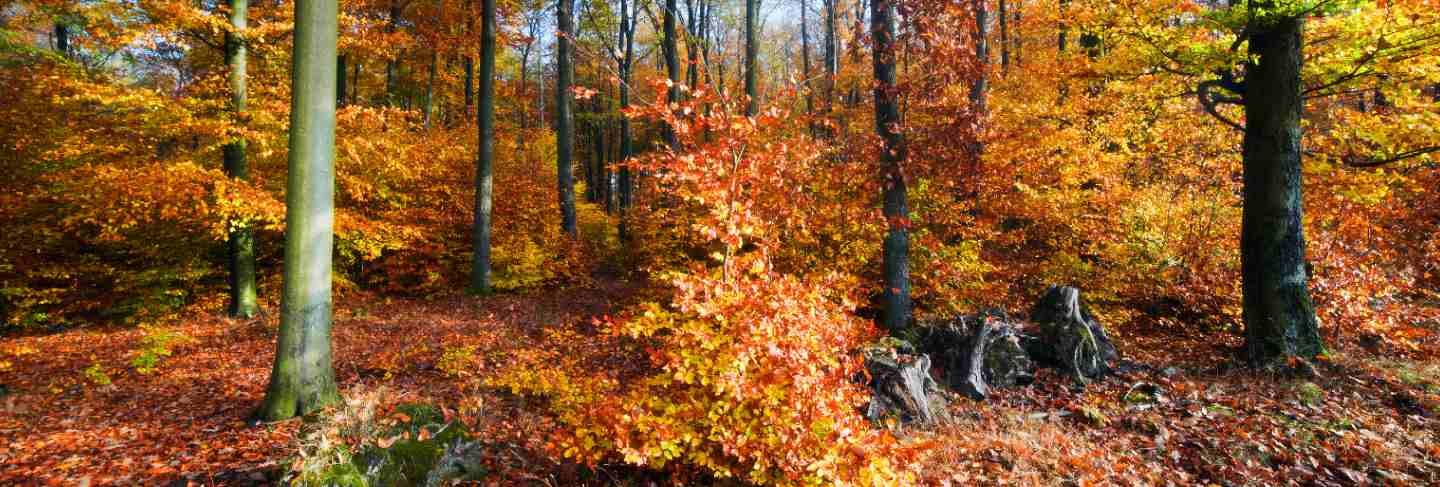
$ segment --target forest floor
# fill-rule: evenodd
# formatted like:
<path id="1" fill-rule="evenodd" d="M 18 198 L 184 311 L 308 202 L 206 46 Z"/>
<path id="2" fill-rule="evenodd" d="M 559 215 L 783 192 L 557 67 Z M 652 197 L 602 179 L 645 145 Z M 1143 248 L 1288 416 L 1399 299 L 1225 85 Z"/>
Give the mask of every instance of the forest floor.
<path id="1" fill-rule="evenodd" d="M 1211 333 L 1189 336 L 1144 330 L 1112 329 L 1122 353 L 1142 367 L 1081 389 L 1060 375 L 1043 370 L 1033 386 L 1004 391 L 982 404 L 962 399 L 952 404 L 953 422 L 931 430 L 907 430 L 899 434 L 928 446 L 924 468 L 926 484 L 959 485 L 1014 483 L 1042 485 L 1099 483 L 1262 485 L 1292 483 L 1318 485 L 1440 484 L 1440 359 L 1440 311 L 1429 309 L 1430 336 L 1420 338 L 1421 350 L 1343 344 L 1306 376 L 1230 368 L 1234 344 Z M 226 320 L 213 311 L 190 316 L 173 328 L 194 339 L 177 345 L 153 373 L 138 374 L 130 364 L 145 332 L 135 328 L 78 329 L 54 334 L 10 338 L 0 343 L 0 471 L 0 485 L 268 485 L 279 479 L 295 451 L 299 421 L 254 425 L 247 418 L 263 397 L 275 341 L 274 315 L 247 321 Z M 477 379 L 504 370 L 507 352 L 535 344 L 547 327 L 587 329 L 589 321 L 633 293 L 630 284 L 603 280 L 591 287 L 482 297 L 455 296 L 433 299 L 404 299 L 354 295 L 337 300 L 334 330 L 335 368 L 343 393 L 385 388 L 389 402 L 421 402 L 480 412 L 478 435 L 501 447 L 492 462 L 494 485 L 643 485 L 631 468 L 585 470 L 549 454 L 545 445 L 554 427 L 540 401 L 477 386 Z M 447 351 L 470 345 L 478 352 L 476 377 L 457 378 L 440 365 Z"/>

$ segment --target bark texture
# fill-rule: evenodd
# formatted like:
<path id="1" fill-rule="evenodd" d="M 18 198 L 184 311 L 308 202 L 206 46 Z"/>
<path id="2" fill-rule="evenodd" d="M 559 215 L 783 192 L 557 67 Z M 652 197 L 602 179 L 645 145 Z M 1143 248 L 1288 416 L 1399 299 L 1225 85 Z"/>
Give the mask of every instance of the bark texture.
<path id="1" fill-rule="evenodd" d="M 900 119 L 896 88 L 895 48 L 895 0 L 872 0 L 871 5 L 871 30 L 873 42 L 873 68 L 875 80 L 874 96 L 876 132 L 883 142 L 880 164 L 882 180 L 883 214 L 887 220 L 888 231 L 883 244 L 884 306 L 882 325 L 894 334 L 905 327 L 910 317 L 911 307 L 909 272 L 909 243 L 907 195 L 902 165 L 906 157 L 903 134 L 899 130 Z"/>
<path id="2" fill-rule="evenodd" d="M 479 89 L 479 105 L 477 113 L 478 137 L 477 166 L 475 180 L 475 203 L 473 229 L 473 257 L 470 287 L 471 291 L 484 294 L 492 291 L 491 234 L 492 220 L 494 138 L 494 90 L 496 42 L 496 11 L 495 0 L 482 0 L 482 14 Z"/>
<path id="3" fill-rule="evenodd" d="M 556 107 L 557 145 L 557 175 L 558 193 L 560 202 L 562 230 L 572 237 L 578 237 L 573 175 L 574 125 L 570 92 L 573 81 L 572 46 L 574 31 L 572 23 L 573 0 L 559 0 L 557 7 L 558 38 L 556 51 L 557 63 Z"/>
<path id="4" fill-rule="evenodd" d="M 339 399 L 331 358 L 331 275 L 333 236 L 336 46 L 338 33 L 337 0 L 308 0 L 295 3 L 292 108 L 290 117 L 289 156 L 282 306 L 275 360 L 264 402 L 257 413 L 259 419 L 273 421 L 310 413 Z"/>
<path id="5" fill-rule="evenodd" d="M 1308 287 L 1303 226 L 1301 160 L 1301 119 L 1303 108 L 1301 72 L 1303 18 L 1286 17 L 1257 22 L 1250 30 L 1249 52 L 1255 61 L 1247 66 L 1244 97 L 1245 125 L 1243 144 L 1243 203 L 1241 237 L 1241 257 L 1246 359 L 1258 365 L 1289 357 L 1313 358 L 1325 352 Z"/>
<path id="6" fill-rule="evenodd" d="M 230 295 L 228 315 L 238 318 L 251 318 L 258 314 L 255 254 L 253 233 L 248 223 L 240 223 L 232 225 L 227 239 Z M 231 93 L 231 110 L 237 121 L 243 121 L 247 103 L 247 52 L 242 33 L 247 27 L 248 0 L 229 0 L 229 19 L 232 30 L 227 33 L 225 39 L 226 63 L 229 71 L 227 79 Z M 230 177 L 241 180 L 248 180 L 248 165 L 246 155 L 246 141 L 242 138 L 225 145 L 223 151 L 225 173 Z"/>

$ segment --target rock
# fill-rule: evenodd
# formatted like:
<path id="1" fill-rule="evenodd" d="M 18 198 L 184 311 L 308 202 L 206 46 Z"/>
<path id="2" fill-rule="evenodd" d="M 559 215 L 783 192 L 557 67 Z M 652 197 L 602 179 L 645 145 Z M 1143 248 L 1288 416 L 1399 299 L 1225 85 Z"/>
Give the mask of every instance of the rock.
<path id="1" fill-rule="evenodd" d="M 1034 364 L 1021 344 L 1022 332 L 1002 311 L 989 310 L 975 315 L 962 316 L 949 320 L 930 323 L 918 331 L 922 351 L 935 357 L 946 373 L 947 385 L 973 399 L 980 400 L 988 396 L 991 389 L 1027 384 L 1034 379 Z"/>
<path id="2" fill-rule="evenodd" d="M 1082 300 L 1080 291 L 1073 287 L 1051 285 L 1032 310 L 1031 319 L 1040 327 L 1036 339 L 1028 342 L 1026 347 L 1033 357 L 1067 371 L 1083 382 L 1103 376 L 1111 371 L 1112 363 L 1118 359 L 1118 354 L 1102 326 L 1095 320 Z"/>
<path id="3" fill-rule="evenodd" d="M 864 351 L 864 364 L 869 376 L 867 385 L 872 395 L 865 412 L 867 418 L 875 422 L 889 417 L 898 419 L 901 424 L 934 424 L 948 419 L 948 402 L 930 374 L 931 362 L 929 356 L 915 353 L 909 344 L 897 339 L 888 338 L 875 346 L 867 347 Z"/>

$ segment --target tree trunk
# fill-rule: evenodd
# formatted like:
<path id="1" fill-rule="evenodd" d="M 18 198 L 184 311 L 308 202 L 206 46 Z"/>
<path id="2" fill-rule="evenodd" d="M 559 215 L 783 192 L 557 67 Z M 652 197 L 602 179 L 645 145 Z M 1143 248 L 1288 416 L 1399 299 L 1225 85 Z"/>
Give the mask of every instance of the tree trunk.
<path id="1" fill-rule="evenodd" d="M 989 61 L 988 24 L 988 11 L 984 0 L 971 0 L 972 9 L 975 21 L 975 28 L 973 35 L 975 54 L 978 67 L 976 77 L 973 82 L 969 94 L 969 100 L 973 111 L 978 114 L 982 114 L 986 111 Z"/>
<path id="2" fill-rule="evenodd" d="M 475 203 L 473 229 L 473 257 L 470 288 L 472 292 L 487 294 L 492 290 L 491 239 L 493 184 L 494 138 L 494 93 L 496 38 L 496 11 L 495 0 L 482 0 L 482 14 L 479 86 L 479 104 L 477 113 L 478 137 L 478 151 L 475 181 Z"/>
<path id="3" fill-rule="evenodd" d="M 423 107 L 423 124 L 425 129 L 430 129 L 433 115 L 435 83 L 436 74 L 438 66 L 438 51 L 432 49 L 426 90 Z"/>
<path id="4" fill-rule="evenodd" d="M 619 67 L 620 76 L 619 103 L 622 111 L 629 108 L 630 75 L 633 59 L 634 16 L 629 8 L 631 4 L 626 0 L 621 0 L 621 21 L 623 57 Z M 619 234 L 622 239 L 628 239 L 629 235 L 626 214 L 632 203 L 632 181 L 630 169 L 627 164 L 622 164 L 619 170 L 618 179 Z M 626 163 L 632 154 L 631 129 L 629 118 L 622 115 L 620 119 L 620 160 Z"/>
<path id="5" fill-rule="evenodd" d="M 1241 239 L 1241 257 L 1246 355 L 1251 364 L 1262 364 L 1287 357 L 1313 358 L 1325 352 L 1308 287 L 1302 212 L 1301 121 L 1303 106 L 1301 73 L 1303 18 L 1285 17 L 1250 27 L 1249 54 L 1257 61 L 1247 66 L 1244 110 L 1246 123 L 1243 144 L 1243 199 Z"/>
<path id="6" fill-rule="evenodd" d="M 970 0 L 975 22 L 973 38 L 977 67 L 976 74 L 969 91 L 969 102 L 975 121 L 976 132 L 970 142 L 970 178 L 973 183 L 969 189 L 968 199 L 978 204 L 980 191 L 979 186 L 979 174 L 985 150 L 983 135 L 987 106 L 988 77 L 990 64 L 988 11 L 985 0 Z"/>
<path id="7" fill-rule="evenodd" d="M 694 0 L 686 0 L 687 9 L 686 50 L 686 81 L 692 95 L 698 85 L 698 51 L 697 46 L 699 17 Z"/>
<path id="8" fill-rule="evenodd" d="M 838 73 L 838 50 L 836 29 L 837 23 L 836 0 L 822 0 L 825 10 L 824 29 L 825 45 L 824 49 L 825 77 L 823 88 L 823 99 L 825 116 L 828 122 L 833 113 L 836 81 Z M 828 124 L 822 132 L 826 138 L 834 138 L 837 131 L 832 125 Z"/>
<path id="9" fill-rule="evenodd" d="M 807 116 L 813 114 L 813 96 L 808 88 L 811 70 L 810 55 L 810 42 L 808 26 L 808 2 L 805 0 L 801 0 L 800 5 L 801 14 L 802 60 L 802 71 L 801 76 L 802 84 L 801 88 L 805 97 L 805 108 Z M 813 124 L 811 127 L 813 133 Z"/>
<path id="10" fill-rule="evenodd" d="M 343 107 L 347 104 L 346 93 L 347 79 L 346 81 L 347 67 L 347 55 L 342 54 L 337 58 L 336 100 L 337 107 Z"/>
<path id="11" fill-rule="evenodd" d="M 466 54 L 463 58 L 464 94 L 465 112 L 467 117 L 474 105 L 474 60 L 473 56 Z M 465 31 L 467 34 L 473 31 L 474 26 L 472 5 L 470 0 L 466 0 L 465 5 L 465 10 L 466 22 Z M 482 38 L 482 50 L 484 40 Z"/>
<path id="12" fill-rule="evenodd" d="M 680 71 L 678 59 L 677 34 L 675 19 L 675 14 L 677 7 L 676 0 L 666 0 L 663 18 L 663 34 L 662 49 L 667 76 L 671 83 L 667 95 L 668 102 L 673 103 L 679 103 Z M 666 127 L 665 132 L 665 139 L 672 150 L 679 151 L 678 139 L 672 128 Z"/>
<path id="13" fill-rule="evenodd" d="M 573 174 L 573 148 L 574 130 L 571 109 L 571 87 L 573 74 L 571 60 L 573 28 L 572 19 L 573 0 L 559 0 L 557 11 L 558 31 L 557 54 L 556 118 L 557 130 L 557 164 L 558 188 L 562 218 L 562 230 L 573 238 L 578 236 L 576 216 Z"/>
<path id="14" fill-rule="evenodd" d="M 758 46 L 756 37 L 758 29 L 757 25 L 759 12 L 759 0 L 745 0 L 746 7 L 745 44 L 745 91 L 747 98 L 746 115 L 753 116 L 758 112 L 757 69 Z"/>
<path id="15" fill-rule="evenodd" d="M 256 416 L 263 420 L 274 421 L 310 413 L 339 400 L 331 358 L 331 271 L 333 243 L 333 226 L 336 48 L 338 32 L 337 0 L 309 0 L 295 3 L 292 105 L 290 120 L 284 268 L 284 289 L 275 361 L 265 399 Z"/>
<path id="16" fill-rule="evenodd" d="M 998 0 L 999 34 L 999 41 L 1001 48 L 1000 59 L 1001 61 L 1002 73 L 1008 74 L 1010 59 L 1010 48 L 1008 22 L 1007 0 Z"/>
<path id="17" fill-rule="evenodd" d="M 69 30 L 67 25 L 62 22 L 54 22 L 54 34 L 55 50 L 60 53 L 63 57 L 70 58 L 69 39 Z"/>
<path id="18" fill-rule="evenodd" d="M 398 94 L 399 56 L 387 60 L 386 68 L 385 95 L 385 106 L 392 106 L 396 103 Z M 386 30 L 390 33 L 397 32 L 399 19 L 402 13 L 401 9 L 400 0 L 390 0 L 390 4 L 388 24 Z"/>
<path id="19" fill-rule="evenodd" d="M 530 54 L 532 43 L 527 42 L 522 50 L 521 62 L 519 68 L 520 83 L 519 90 L 520 103 L 521 107 L 518 111 L 520 118 L 518 126 L 523 129 L 529 127 L 528 107 L 525 106 L 524 100 L 524 96 L 528 90 L 528 59 Z M 543 70 L 541 74 L 543 80 Z"/>
<path id="20" fill-rule="evenodd" d="M 254 243 L 252 230 L 247 222 L 233 226 L 228 236 L 230 300 L 228 312 L 231 317 L 249 319 L 258 313 Z M 247 52 L 242 33 L 247 26 L 248 0 L 228 0 L 230 11 L 229 19 L 232 29 L 225 36 L 226 63 L 228 70 L 228 81 L 231 92 L 231 109 L 238 123 L 242 123 L 247 103 Z M 246 140 L 240 138 L 224 146 L 223 152 L 225 173 L 230 177 L 243 181 L 248 180 L 248 165 L 246 155 Z"/>
<path id="21" fill-rule="evenodd" d="M 909 253 L 908 214 L 906 187 L 902 167 L 906 154 L 903 135 L 899 127 L 900 120 L 897 97 L 897 77 L 895 65 L 895 0 L 871 0 L 871 31 L 873 42 L 873 68 L 875 80 L 874 96 L 876 132 L 884 143 L 880 161 L 883 190 L 883 213 L 887 221 L 888 230 L 883 247 L 884 299 L 883 326 L 893 334 L 907 326 L 911 305 L 908 260 Z"/>
<path id="22" fill-rule="evenodd" d="M 360 103 L 362 99 L 361 99 L 359 91 L 360 77 L 362 70 L 362 63 L 356 61 L 350 81 L 351 86 L 350 87 L 349 98 L 352 103 Z"/>

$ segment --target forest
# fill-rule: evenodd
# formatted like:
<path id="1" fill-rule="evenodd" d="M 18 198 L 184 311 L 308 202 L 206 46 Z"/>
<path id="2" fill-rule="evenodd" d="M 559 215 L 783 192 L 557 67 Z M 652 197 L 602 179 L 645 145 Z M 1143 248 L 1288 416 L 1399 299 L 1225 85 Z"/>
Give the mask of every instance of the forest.
<path id="1" fill-rule="evenodd" d="M 1435 485 L 1440 484 L 1440 0 L 0 0 L 0 485 L 386 486 Z"/>

